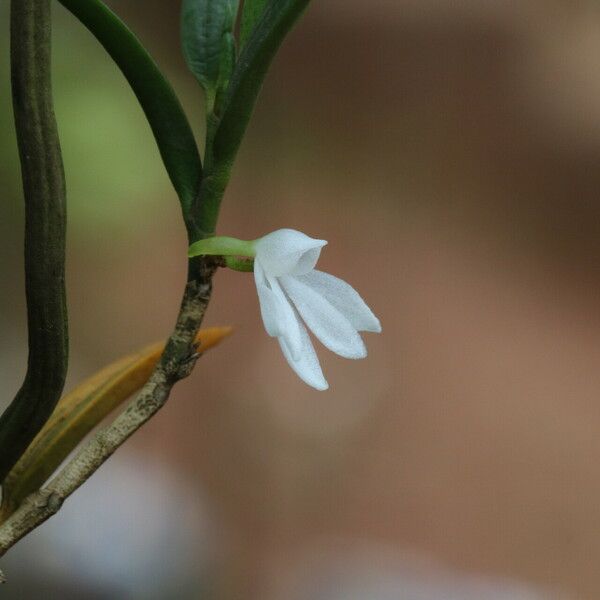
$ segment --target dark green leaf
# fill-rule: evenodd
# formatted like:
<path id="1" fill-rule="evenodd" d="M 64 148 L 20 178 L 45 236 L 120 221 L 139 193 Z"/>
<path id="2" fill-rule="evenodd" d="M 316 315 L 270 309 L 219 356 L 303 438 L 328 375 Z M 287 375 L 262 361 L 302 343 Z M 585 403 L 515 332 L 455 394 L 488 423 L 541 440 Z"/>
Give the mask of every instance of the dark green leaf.
<path id="1" fill-rule="evenodd" d="M 246 44 L 259 20 L 263 13 L 267 3 L 267 0 L 245 0 L 243 7 L 240 28 L 240 48 L 243 48 Z"/>
<path id="2" fill-rule="evenodd" d="M 271 62 L 285 37 L 311 0 L 268 0 L 263 14 L 237 60 L 231 80 L 222 107 L 219 111 L 219 118 L 215 125 L 215 132 L 208 140 L 207 155 L 210 159 L 199 197 L 200 201 L 194 206 L 194 221 L 202 224 L 199 238 L 214 234 L 221 200 L 228 182 L 232 165 L 244 134 L 265 76 Z"/>
<path id="3" fill-rule="evenodd" d="M 221 67 L 223 63 L 222 56 L 223 49 L 227 50 L 223 39 L 232 33 L 235 23 L 239 0 L 183 0 L 181 18 L 181 32 L 183 52 L 188 66 L 205 91 L 207 99 L 207 113 L 212 112 L 219 85 Z"/>
<path id="4" fill-rule="evenodd" d="M 202 165 L 193 133 L 177 97 L 171 86 L 137 38 L 118 17 L 99 0 L 60 0 L 60 2 L 82 22 L 100 42 L 123 73 L 134 92 L 150 124 L 167 171 L 181 202 L 184 215 L 188 223 L 188 215 L 199 188 L 202 175 Z"/>
<path id="5" fill-rule="evenodd" d="M 246 128 L 263 81 L 271 62 L 285 37 L 311 0 L 268 0 L 263 14 L 237 61 L 222 112 L 222 117 L 215 136 L 213 152 L 215 162 L 225 164 L 232 163 Z"/>
<path id="6" fill-rule="evenodd" d="M 219 69 L 219 75 L 217 83 L 215 106 L 215 112 L 218 114 L 222 99 L 226 92 L 234 69 L 236 56 L 236 48 L 235 39 L 232 33 L 226 33 L 222 38 L 221 61 Z"/>

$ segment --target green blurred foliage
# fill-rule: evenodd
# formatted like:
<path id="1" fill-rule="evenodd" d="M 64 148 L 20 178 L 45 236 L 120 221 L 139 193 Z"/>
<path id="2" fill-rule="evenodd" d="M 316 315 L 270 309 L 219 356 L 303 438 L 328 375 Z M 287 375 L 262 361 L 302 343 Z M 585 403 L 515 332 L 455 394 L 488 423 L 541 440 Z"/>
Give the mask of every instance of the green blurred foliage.
<path id="1" fill-rule="evenodd" d="M 61 135 L 68 189 L 70 233 L 76 235 L 80 223 L 92 223 L 97 232 L 126 230 L 135 214 L 152 208 L 164 201 L 177 202 L 161 161 L 149 127 L 126 81 L 94 38 L 65 10 L 58 6 L 54 9 L 55 29 L 53 54 L 55 105 Z M 8 36 L 2 35 L 3 47 L 0 56 L 0 80 L 2 84 L 2 109 L 0 113 L 0 176 L 11 207 L 7 216 L 13 222 L 21 213 L 21 198 L 18 163 L 8 85 L 9 63 Z M 5 2 L 0 8 L 0 23 L 8 29 L 8 10 Z"/>

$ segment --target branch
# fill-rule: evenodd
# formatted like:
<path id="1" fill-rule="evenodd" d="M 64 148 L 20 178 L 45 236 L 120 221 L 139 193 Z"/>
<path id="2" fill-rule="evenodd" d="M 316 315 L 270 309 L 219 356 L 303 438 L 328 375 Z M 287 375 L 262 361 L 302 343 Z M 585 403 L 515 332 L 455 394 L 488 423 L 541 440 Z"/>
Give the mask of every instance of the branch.
<path id="1" fill-rule="evenodd" d="M 13 105 L 21 165 L 25 205 L 25 266 L 29 349 L 28 366 L 23 385 L 10 405 L 0 418 L 0 483 L 47 420 L 59 399 L 63 389 L 68 361 L 68 343 L 65 283 L 65 234 L 66 222 L 64 173 L 56 122 L 53 109 L 50 73 L 50 37 L 51 29 L 50 0 L 16 0 L 11 3 L 11 65 Z"/>
<path id="2" fill-rule="evenodd" d="M 187 283 L 175 328 L 169 339 L 159 362 L 148 381 L 134 399 L 112 424 L 96 433 L 92 438 L 45 487 L 30 495 L 13 515 L 0 526 L 0 556 L 4 555 L 14 544 L 57 512 L 65 500 L 74 492 L 134 433 L 164 406 L 175 383 L 188 376 L 191 372 L 198 356 L 193 343 L 202 322 L 212 292 L 212 278 L 220 261 L 210 257 L 204 257 L 192 261 L 190 271 L 193 275 Z"/>

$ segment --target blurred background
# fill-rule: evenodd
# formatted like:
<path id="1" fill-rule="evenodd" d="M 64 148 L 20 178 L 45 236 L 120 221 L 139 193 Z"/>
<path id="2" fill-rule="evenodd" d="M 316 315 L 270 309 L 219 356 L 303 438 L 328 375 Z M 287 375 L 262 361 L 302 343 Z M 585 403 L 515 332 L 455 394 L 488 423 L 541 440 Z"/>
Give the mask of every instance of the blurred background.
<path id="1" fill-rule="evenodd" d="M 249 239 L 281 227 L 293 227 L 329 241 L 319 267 L 351 282 L 383 320 L 383 335 L 368 337 L 369 357 L 355 364 L 318 349 L 332 389 L 316 393 L 297 379 L 262 328 L 252 276 L 219 271 L 206 325 L 233 324 L 236 334 L 200 361 L 192 377 L 176 387 L 168 406 L 66 503 L 61 513 L 17 546 L 1 561 L 10 583 L 1 591 L 5 598 L 112 598 L 242 600 L 343 600 L 596 599 L 600 597 L 600 202 L 600 5 L 594 0 L 316 0 L 280 52 L 267 79 L 223 206 L 219 232 Z M 54 82 L 69 192 L 68 276 L 72 348 L 69 388 L 116 357 L 166 336 L 173 324 L 185 276 L 186 242 L 177 204 L 149 130 L 127 84 L 92 37 L 57 3 L 55 10 Z M 0 379 L 6 404 L 19 386 L 27 359 L 21 249 L 23 213 L 8 82 L 8 11 L 4 2 L 0 8 L 0 274 Z M 178 41 L 178 2 L 115 0 L 108 2 L 136 31 L 169 76 L 201 136 L 202 96 L 183 64 Z"/>

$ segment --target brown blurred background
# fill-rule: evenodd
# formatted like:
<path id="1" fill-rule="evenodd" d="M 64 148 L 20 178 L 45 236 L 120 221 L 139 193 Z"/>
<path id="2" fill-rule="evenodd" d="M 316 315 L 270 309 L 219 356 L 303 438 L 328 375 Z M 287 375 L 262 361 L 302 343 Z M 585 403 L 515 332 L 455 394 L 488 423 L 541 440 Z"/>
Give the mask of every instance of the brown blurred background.
<path id="1" fill-rule="evenodd" d="M 11 580 L 6 597 L 105 598 L 194 598 L 278 600 L 600 598 L 600 299 L 598 278 L 600 250 L 600 7 L 596 0 L 316 0 L 273 64 L 239 158 L 219 223 L 221 233 L 250 239 L 284 226 L 330 240 L 319 266 L 353 283 L 383 320 L 383 335 L 368 337 L 369 358 L 354 364 L 318 349 L 332 390 L 315 393 L 296 378 L 262 328 L 252 277 L 221 271 L 206 324 L 234 324 L 235 335 L 199 363 L 193 377 L 177 387 L 167 408 L 70 500 L 56 518 L 15 548 L 2 565 Z M 118 356 L 169 333 L 185 276 L 185 238 L 176 203 L 147 126 L 127 85 L 89 34 L 58 5 L 56 9 L 55 89 L 71 201 L 68 274 L 72 340 L 71 385 Z M 18 387 L 26 358 L 21 254 L 22 210 L 7 78 L 7 9 L 0 7 L 0 173 L 4 201 L 0 205 L 0 329 L 0 374 L 6 402 Z M 141 37 L 169 75 L 201 135 L 202 97 L 183 65 L 178 42 L 178 2 L 114 0 L 109 3 Z"/>

